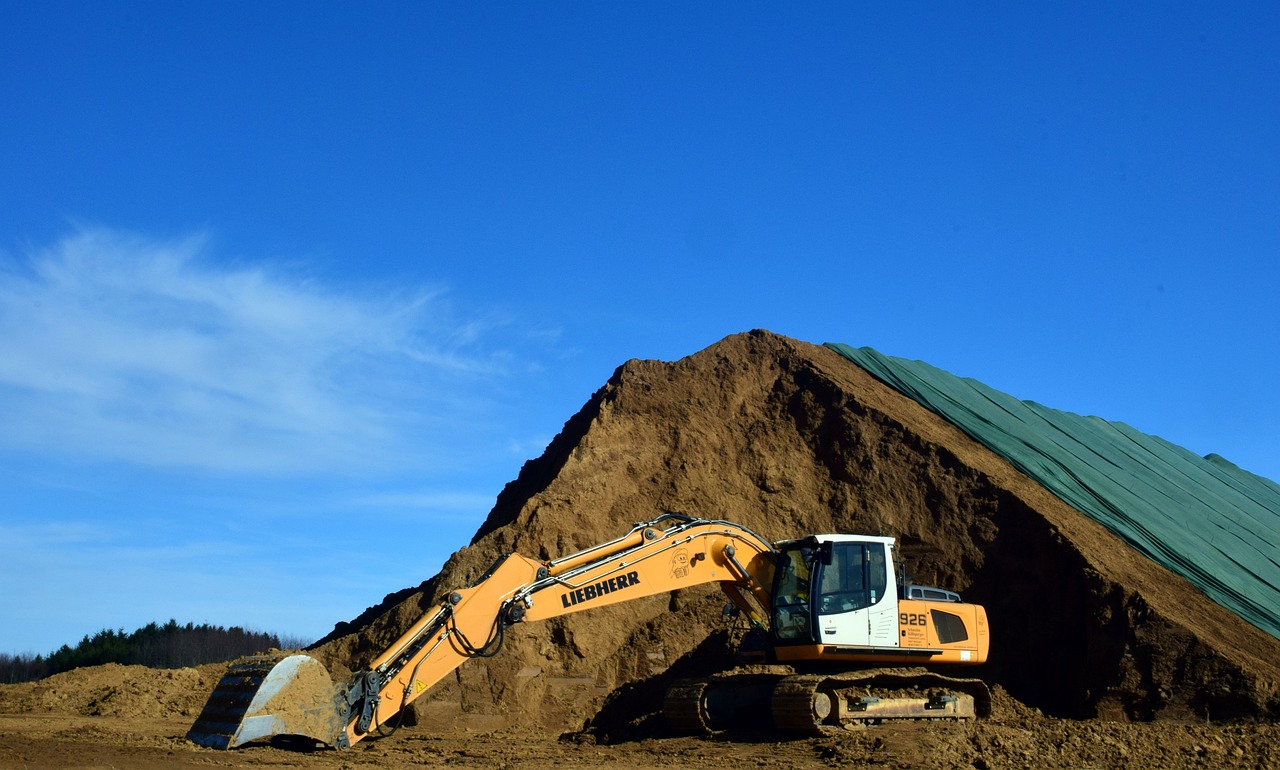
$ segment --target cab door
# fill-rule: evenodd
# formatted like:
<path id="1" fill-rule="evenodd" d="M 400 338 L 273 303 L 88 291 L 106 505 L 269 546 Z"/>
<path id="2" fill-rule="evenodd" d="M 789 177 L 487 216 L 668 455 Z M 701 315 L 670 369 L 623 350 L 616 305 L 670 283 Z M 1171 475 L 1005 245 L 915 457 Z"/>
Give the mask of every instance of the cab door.
<path id="1" fill-rule="evenodd" d="M 814 610 L 817 617 L 817 641 L 822 644 L 846 646 L 898 646 L 897 607 L 896 596 L 889 585 L 886 546 L 882 543 L 837 541 L 824 544 L 817 582 Z"/>

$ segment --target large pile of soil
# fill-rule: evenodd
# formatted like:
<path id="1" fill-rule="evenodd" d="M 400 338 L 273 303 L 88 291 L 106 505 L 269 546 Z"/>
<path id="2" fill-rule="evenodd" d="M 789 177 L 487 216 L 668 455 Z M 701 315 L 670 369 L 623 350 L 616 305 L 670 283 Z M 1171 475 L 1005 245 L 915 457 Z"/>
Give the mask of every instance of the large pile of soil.
<path id="1" fill-rule="evenodd" d="M 446 592 L 474 583 L 498 556 L 510 551 L 548 560 L 606 541 L 665 511 L 732 520 L 776 540 L 822 531 L 896 535 L 909 572 L 917 581 L 954 589 L 987 608 L 992 631 L 991 663 L 963 673 L 982 677 L 1023 704 L 1060 717 L 1128 720 L 1274 718 L 1280 715 L 1280 642 L 1211 602 L 1190 584 L 1146 559 L 943 420 L 827 348 L 759 331 L 733 336 L 677 362 L 630 360 L 571 418 L 541 458 L 529 462 L 503 492 L 471 544 L 453 555 L 437 577 L 392 595 L 336 630 L 312 651 L 340 678 L 371 660 Z M 593 718 L 599 726 L 654 708 L 664 679 L 716 659 L 724 646 L 719 594 L 709 587 L 597 609 L 542 624 L 523 624 L 508 631 L 505 650 L 495 658 L 471 661 L 414 706 L 421 721 L 537 727 L 550 732 L 577 728 Z"/>

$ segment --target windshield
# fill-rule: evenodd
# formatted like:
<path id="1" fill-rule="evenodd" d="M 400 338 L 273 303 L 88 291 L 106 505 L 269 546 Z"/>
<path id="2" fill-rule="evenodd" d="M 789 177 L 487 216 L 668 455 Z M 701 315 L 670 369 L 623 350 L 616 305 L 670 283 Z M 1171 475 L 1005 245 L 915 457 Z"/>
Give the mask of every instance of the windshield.
<path id="1" fill-rule="evenodd" d="M 778 640 L 800 639 L 812 639 L 809 625 L 810 609 L 810 578 L 817 550 L 807 546 L 795 546 L 780 552 L 778 558 L 774 597 L 774 635 Z"/>

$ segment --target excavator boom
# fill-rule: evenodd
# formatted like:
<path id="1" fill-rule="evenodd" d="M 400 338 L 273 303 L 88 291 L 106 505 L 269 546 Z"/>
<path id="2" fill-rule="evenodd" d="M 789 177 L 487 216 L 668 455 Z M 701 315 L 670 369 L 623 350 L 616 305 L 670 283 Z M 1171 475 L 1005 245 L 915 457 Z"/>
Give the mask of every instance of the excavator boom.
<path id="1" fill-rule="evenodd" d="M 496 655 L 508 627 L 518 622 L 543 619 L 716 581 L 752 619 L 762 623 L 769 617 L 773 549 L 769 542 L 739 524 L 667 514 L 636 526 L 623 537 L 544 564 L 513 553 L 503 557 L 473 586 L 450 593 L 347 684 L 334 686 L 317 660 L 298 654 L 273 663 L 259 659 L 230 668 L 187 736 L 194 742 L 216 748 L 228 748 L 278 735 L 299 735 L 345 749 L 391 721 L 402 709 L 469 658 Z"/>

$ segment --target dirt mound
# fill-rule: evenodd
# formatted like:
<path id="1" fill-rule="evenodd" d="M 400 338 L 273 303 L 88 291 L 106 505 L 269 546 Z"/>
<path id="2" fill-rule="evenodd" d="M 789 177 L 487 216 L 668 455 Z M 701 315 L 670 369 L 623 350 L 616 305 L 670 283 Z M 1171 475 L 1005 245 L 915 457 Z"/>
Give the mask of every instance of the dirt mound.
<path id="1" fill-rule="evenodd" d="M 1218 719 L 1280 716 L 1280 643 L 1211 602 L 1185 581 L 1150 562 L 933 413 L 883 385 L 831 350 L 757 330 L 733 336 L 677 362 L 630 360 L 571 418 L 541 458 L 529 462 L 503 492 L 471 544 L 453 555 L 437 577 L 393 595 L 335 631 L 312 651 L 339 677 L 371 660 L 447 591 L 474 583 L 503 552 L 549 559 L 603 542 L 664 511 L 736 521 L 774 540 L 815 532 L 883 533 L 897 536 L 909 573 L 918 581 L 954 589 L 987 608 L 992 628 L 992 663 L 966 672 L 999 685 L 1015 699 L 1052 715 L 1072 717 Z M 512 627 L 500 656 L 471 662 L 414 706 L 420 717 L 566 730 L 596 715 L 610 694 L 641 703 L 665 678 L 718 657 L 722 646 L 719 594 L 710 588 L 628 602 L 548 622 Z"/>
<path id="2" fill-rule="evenodd" d="M 0 714 L 48 714 L 121 717 L 125 718 L 189 716 L 195 718 L 225 668 L 225 664 L 211 664 L 197 668 L 165 669 L 107 664 L 60 673 L 39 681 L 0 687 Z"/>

